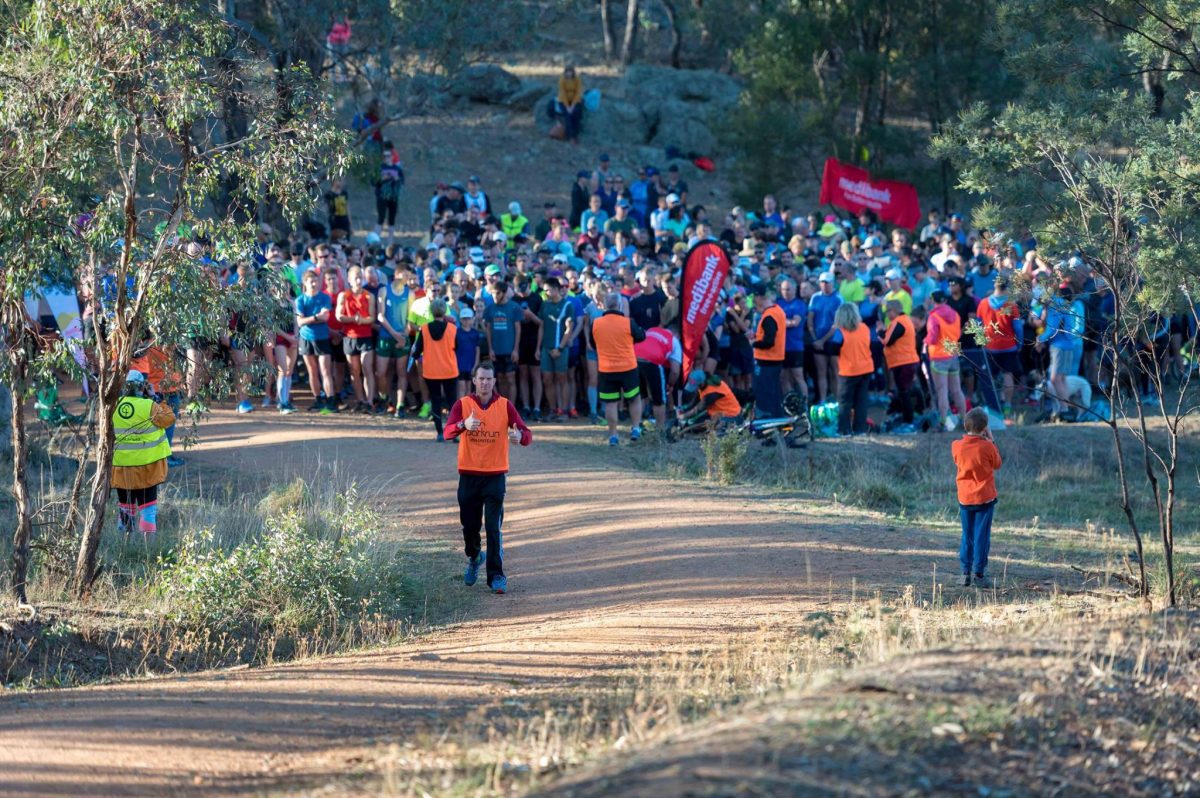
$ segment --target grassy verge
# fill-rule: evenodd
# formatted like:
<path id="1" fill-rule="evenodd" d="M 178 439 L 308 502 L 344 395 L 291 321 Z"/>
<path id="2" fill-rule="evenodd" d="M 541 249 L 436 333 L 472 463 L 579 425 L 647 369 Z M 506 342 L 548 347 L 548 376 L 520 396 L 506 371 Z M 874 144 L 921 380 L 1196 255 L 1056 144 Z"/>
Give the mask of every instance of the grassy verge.
<path id="1" fill-rule="evenodd" d="M 164 485 L 158 535 L 151 541 L 106 530 L 101 555 L 104 568 L 92 600 L 84 606 L 72 600 L 67 581 L 77 542 L 50 537 L 40 541 L 31 573 L 30 601 L 38 608 L 37 616 L 0 619 L 0 685 L 29 688 L 72 686 L 110 678 L 187 671 L 234 665 L 255 665 L 397 642 L 426 628 L 455 619 L 465 608 L 463 591 L 451 590 L 458 557 L 448 549 L 419 539 L 411 529 L 387 525 L 375 509 L 381 500 L 370 486 L 360 486 L 335 474 L 321 473 L 278 486 L 252 485 L 234 475 L 215 482 L 170 482 Z M 54 500 L 64 488 L 60 478 L 41 482 L 40 501 Z M 61 462 L 56 462 L 58 476 L 68 473 Z"/>

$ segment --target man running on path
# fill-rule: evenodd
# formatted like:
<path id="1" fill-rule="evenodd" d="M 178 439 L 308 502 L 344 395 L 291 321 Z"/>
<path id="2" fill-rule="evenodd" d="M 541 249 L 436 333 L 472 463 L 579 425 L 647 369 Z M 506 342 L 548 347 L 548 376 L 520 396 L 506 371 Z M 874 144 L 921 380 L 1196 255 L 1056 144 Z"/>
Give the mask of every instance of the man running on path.
<path id="1" fill-rule="evenodd" d="M 486 571 L 488 587 L 499 595 L 506 592 L 507 584 L 502 561 L 503 553 L 501 528 L 511 441 L 527 447 L 532 441 L 532 434 L 511 402 L 495 393 L 495 371 L 490 362 L 482 362 L 475 369 L 473 379 L 475 392 L 456 401 L 451 410 L 445 429 L 445 438 L 450 441 L 462 435 L 458 448 L 459 487 L 457 492 L 467 560 L 464 582 L 468 587 L 475 584 L 481 559 L 480 527 L 485 526 L 487 540 Z"/>

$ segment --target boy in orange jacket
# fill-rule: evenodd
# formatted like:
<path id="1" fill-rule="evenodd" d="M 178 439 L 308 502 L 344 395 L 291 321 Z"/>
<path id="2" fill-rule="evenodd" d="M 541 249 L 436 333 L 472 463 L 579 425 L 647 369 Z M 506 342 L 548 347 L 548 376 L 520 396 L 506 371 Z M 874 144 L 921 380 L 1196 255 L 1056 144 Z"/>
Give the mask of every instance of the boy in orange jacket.
<path id="1" fill-rule="evenodd" d="M 987 587 L 986 567 L 988 558 L 992 522 L 997 496 L 994 473 L 1002 464 L 1001 456 L 991 436 L 986 410 L 974 407 L 964 418 L 964 437 L 952 443 L 952 455 L 957 468 L 957 486 L 962 532 L 959 555 L 963 576 L 963 587 L 972 585 L 972 573 L 977 587 Z"/>

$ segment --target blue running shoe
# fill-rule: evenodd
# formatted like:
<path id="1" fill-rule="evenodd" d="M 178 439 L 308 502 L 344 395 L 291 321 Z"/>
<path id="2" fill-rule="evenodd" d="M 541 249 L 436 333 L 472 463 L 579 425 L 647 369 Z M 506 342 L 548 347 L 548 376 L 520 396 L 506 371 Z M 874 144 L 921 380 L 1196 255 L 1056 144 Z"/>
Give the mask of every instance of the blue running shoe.
<path id="1" fill-rule="evenodd" d="M 239 414 L 247 414 L 253 412 L 254 408 L 253 404 L 247 400 L 240 402 L 236 409 Z"/>
<path id="2" fill-rule="evenodd" d="M 611 435 L 609 439 L 609 446 L 619 446 L 619 439 L 617 435 Z"/>
<path id="3" fill-rule="evenodd" d="M 642 431 L 640 427 L 634 427 L 630 433 L 630 438 L 631 442 L 635 442 L 640 440 L 642 436 Z"/>
<path id="4" fill-rule="evenodd" d="M 493 579 L 491 589 L 496 594 L 505 594 L 507 589 L 507 584 L 506 577 L 502 576 L 498 576 Z"/>
<path id="5" fill-rule="evenodd" d="M 464 574 L 464 584 L 467 586 L 473 586 L 477 581 L 479 567 L 483 561 L 483 553 L 482 551 L 472 559 L 469 559 Z"/>

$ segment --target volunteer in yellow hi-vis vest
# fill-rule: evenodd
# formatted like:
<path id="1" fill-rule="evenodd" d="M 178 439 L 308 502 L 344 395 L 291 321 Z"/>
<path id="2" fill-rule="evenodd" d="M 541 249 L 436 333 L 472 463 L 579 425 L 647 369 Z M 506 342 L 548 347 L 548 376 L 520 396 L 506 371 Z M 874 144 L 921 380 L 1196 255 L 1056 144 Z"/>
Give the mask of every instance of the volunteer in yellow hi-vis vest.
<path id="1" fill-rule="evenodd" d="M 503 566 L 502 522 L 510 441 L 527 447 L 532 441 L 532 434 L 511 402 L 495 393 L 495 372 L 491 362 L 485 361 L 476 366 L 473 377 L 474 392 L 456 401 L 449 414 L 444 433 L 446 440 L 458 440 L 459 485 L 457 495 L 467 559 L 464 581 L 467 586 L 475 584 L 482 559 L 480 528 L 485 527 L 487 540 L 486 573 L 489 588 L 499 595 L 508 591 Z"/>
<path id="2" fill-rule="evenodd" d="M 144 374 L 135 370 L 128 373 L 123 397 L 119 400 L 112 417 L 115 435 L 111 484 L 116 488 L 119 506 L 118 529 L 128 535 L 136 526 L 146 537 L 155 534 L 157 527 L 157 487 L 166 480 L 168 470 L 167 459 L 172 452 L 165 430 L 175 422 L 175 415 L 166 404 L 150 398 L 153 394 Z"/>

